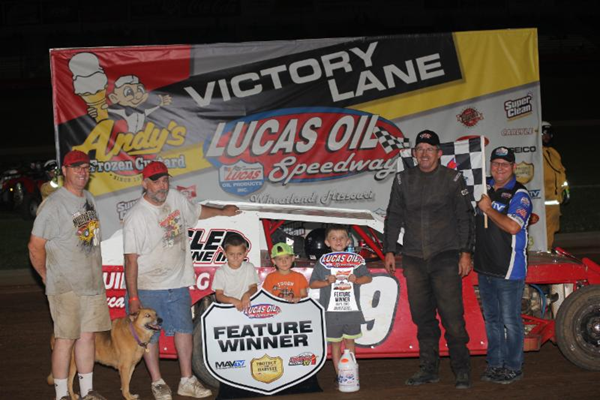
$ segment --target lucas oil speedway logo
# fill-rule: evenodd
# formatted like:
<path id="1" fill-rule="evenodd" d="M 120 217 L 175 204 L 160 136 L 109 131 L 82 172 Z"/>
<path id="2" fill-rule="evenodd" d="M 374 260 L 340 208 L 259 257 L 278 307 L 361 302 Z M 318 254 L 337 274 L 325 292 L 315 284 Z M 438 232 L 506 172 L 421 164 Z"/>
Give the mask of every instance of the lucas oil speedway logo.
<path id="1" fill-rule="evenodd" d="M 147 117 L 161 108 L 170 106 L 172 101 L 169 95 L 159 96 L 158 104 L 148 105 L 150 95 L 138 76 L 130 74 L 114 77 L 110 87 L 108 77 L 95 54 L 85 52 L 74 55 L 70 60 L 68 66 L 72 76 L 74 93 L 85 102 L 88 114 L 96 123 L 82 144 L 73 148 L 92 155 L 91 166 L 96 173 L 106 173 L 117 182 L 134 183 L 134 177 L 152 160 L 161 160 L 171 169 L 186 169 L 186 157 L 182 154 L 173 154 L 165 158 L 155 156 L 171 147 L 177 147 L 184 143 L 187 132 L 187 128 L 172 120 L 164 127 L 157 126 L 153 122 L 147 121 Z"/>
<path id="2" fill-rule="evenodd" d="M 376 115 L 348 109 L 326 108 L 294 108 L 262 113 L 218 125 L 217 130 L 211 141 L 205 142 L 204 149 L 206 157 L 220 170 L 220 184 L 224 191 L 243 196 L 259 190 L 266 181 L 281 185 L 337 179 L 368 172 L 373 174 L 375 180 L 382 180 L 395 171 L 396 157 L 401 148 L 410 146 L 396 124 Z"/>

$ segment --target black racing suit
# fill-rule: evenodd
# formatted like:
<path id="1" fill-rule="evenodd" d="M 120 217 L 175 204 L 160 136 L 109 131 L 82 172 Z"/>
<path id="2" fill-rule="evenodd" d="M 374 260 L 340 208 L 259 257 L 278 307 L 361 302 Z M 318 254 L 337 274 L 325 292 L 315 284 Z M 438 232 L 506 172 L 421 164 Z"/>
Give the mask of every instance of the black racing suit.
<path id="1" fill-rule="evenodd" d="M 454 373 L 469 371 L 469 351 L 467 347 L 469 337 L 465 328 L 462 293 L 462 279 L 458 272 L 459 252 L 472 252 L 474 241 L 474 214 L 463 176 L 458 172 L 439 165 L 433 172 L 424 173 L 418 168 L 411 168 L 397 174 L 393 184 L 384 227 L 384 251 L 396 253 L 397 241 L 401 228 L 405 230 L 401 252 L 403 256 L 403 274 L 407 281 L 408 298 L 413 322 L 417 325 L 420 351 L 420 364 L 425 370 L 438 371 L 440 331 L 436 313 L 441 315 Z"/>

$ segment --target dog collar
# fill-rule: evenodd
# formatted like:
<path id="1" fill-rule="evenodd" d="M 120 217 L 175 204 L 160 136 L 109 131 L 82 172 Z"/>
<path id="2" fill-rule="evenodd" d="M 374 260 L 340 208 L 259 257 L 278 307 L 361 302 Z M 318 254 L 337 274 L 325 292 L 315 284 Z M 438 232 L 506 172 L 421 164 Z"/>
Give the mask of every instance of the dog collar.
<path id="1" fill-rule="evenodd" d="M 144 348 L 146 352 L 148 352 L 147 345 L 149 344 L 146 342 L 141 342 L 141 341 L 137 334 L 135 330 L 132 322 L 130 320 L 129 324 L 130 330 L 135 339 L 139 346 L 143 347 Z"/>

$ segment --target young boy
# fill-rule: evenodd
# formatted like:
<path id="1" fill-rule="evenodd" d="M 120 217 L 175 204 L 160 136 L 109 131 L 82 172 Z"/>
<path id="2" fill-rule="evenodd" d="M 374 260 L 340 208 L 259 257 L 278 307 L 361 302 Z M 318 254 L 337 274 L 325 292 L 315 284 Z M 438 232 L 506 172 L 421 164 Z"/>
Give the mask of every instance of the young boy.
<path id="1" fill-rule="evenodd" d="M 315 266 L 310 281 L 310 289 L 320 289 L 320 303 L 326 310 L 326 337 L 331 346 L 332 360 L 337 376 L 338 372 L 338 364 L 341 357 L 343 340 L 346 348 L 355 354 L 355 339 L 361 337 L 361 324 L 366 323 L 360 308 L 360 295 L 359 286 L 371 282 L 372 278 L 365 264 L 361 265 L 354 269 L 347 279 L 353 286 L 355 300 L 358 310 L 339 312 L 328 311 L 332 289 L 338 278 L 329 271 L 320 261 Z M 334 252 L 344 252 L 351 241 L 346 227 L 339 225 L 331 225 L 326 230 L 325 244 Z"/>
<path id="2" fill-rule="evenodd" d="M 307 297 L 307 291 L 308 283 L 305 277 L 301 274 L 291 270 L 294 263 L 294 252 L 291 246 L 283 242 L 275 244 L 272 248 L 271 255 L 272 261 L 277 270 L 267 276 L 263 284 L 265 290 L 278 297 L 286 299 L 287 301 L 296 303 L 302 298 Z"/>
<path id="3" fill-rule="evenodd" d="M 227 260 L 215 273 L 212 285 L 212 289 L 216 294 L 216 300 L 220 303 L 224 303 L 233 304 L 240 312 L 250 306 L 250 297 L 257 292 L 257 288 L 260 281 L 255 266 L 251 263 L 244 261 L 248 253 L 247 242 L 240 234 L 229 234 L 224 241 L 224 249 Z"/>

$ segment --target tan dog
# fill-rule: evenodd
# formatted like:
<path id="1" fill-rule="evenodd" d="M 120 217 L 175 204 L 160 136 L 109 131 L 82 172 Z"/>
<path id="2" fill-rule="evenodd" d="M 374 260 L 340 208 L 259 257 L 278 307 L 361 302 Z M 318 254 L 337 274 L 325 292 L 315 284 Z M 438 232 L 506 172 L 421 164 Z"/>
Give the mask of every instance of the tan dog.
<path id="1" fill-rule="evenodd" d="M 138 395 L 130 393 L 130 381 L 135 367 L 140 361 L 153 334 L 160 329 L 161 320 L 153 309 L 143 308 L 137 313 L 126 317 L 113 320 L 111 330 L 95 334 L 95 361 L 118 370 L 120 375 L 122 395 L 128 400 L 138 399 Z M 74 377 L 76 373 L 74 354 L 72 354 L 68 379 L 68 387 L 70 395 L 76 400 L 73 388 Z M 48 384 L 53 385 L 52 373 L 48 377 Z M 51 347 L 54 343 L 54 336 L 51 337 Z"/>

